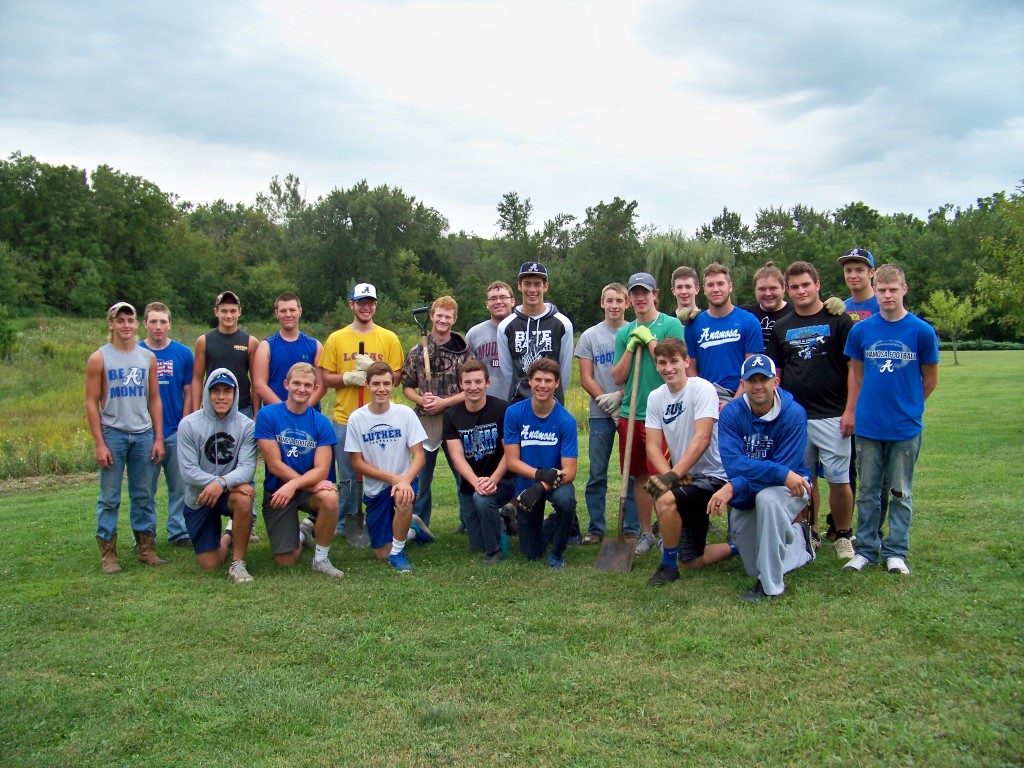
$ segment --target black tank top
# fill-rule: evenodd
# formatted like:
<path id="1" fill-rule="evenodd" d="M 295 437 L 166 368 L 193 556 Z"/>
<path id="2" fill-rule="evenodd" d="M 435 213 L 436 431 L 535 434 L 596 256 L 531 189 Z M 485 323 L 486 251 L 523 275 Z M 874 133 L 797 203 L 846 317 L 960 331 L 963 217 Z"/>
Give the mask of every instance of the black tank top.
<path id="1" fill-rule="evenodd" d="M 206 343 L 206 372 L 207 376 L 217 368 L 226 368 L 232 372 L 239 384 L 239 410 L 252 406 L 248 345 L 250 335 L 240 328 L 230 335 L 222 334 L 217 328 L 205 333 Z"/>

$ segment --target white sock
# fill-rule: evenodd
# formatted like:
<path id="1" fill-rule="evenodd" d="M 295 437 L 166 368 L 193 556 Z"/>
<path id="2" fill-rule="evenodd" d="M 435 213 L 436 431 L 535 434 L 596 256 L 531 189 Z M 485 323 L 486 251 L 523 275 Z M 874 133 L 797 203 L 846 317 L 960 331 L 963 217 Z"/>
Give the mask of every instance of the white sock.
<path id="1" fill-rule="evenodd" d="M 400 554 L 404 549 L 407 541 L 400 541 L 393 538 L 391 550 L 390 554 L 395 555 Z"/>
<path id="2" fill-rule="evenodd" d="M 313 558 L 314 562 L 328 561 L 330 546 L 324 546 L 316 544 Z"/>

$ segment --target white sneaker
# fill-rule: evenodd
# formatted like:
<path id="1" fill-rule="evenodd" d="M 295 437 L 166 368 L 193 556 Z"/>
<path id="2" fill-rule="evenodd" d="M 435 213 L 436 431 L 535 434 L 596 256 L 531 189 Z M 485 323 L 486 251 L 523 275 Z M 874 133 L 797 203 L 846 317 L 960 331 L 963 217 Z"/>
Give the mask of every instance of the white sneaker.
<path id="1" fill-rule="evenodd" d="M 642 533 L 635 546 L 635 555 L 643 555 L 654 547 L 656 541 L 653 535 L 649 533 Z"/>
<path id="2" fill-rule="evenodd" d="M 850 539 L 842 537 L 838 537 L 834 543 L 835 551 L 838 558 L 842 560 L 849 560 L 855 557 L 855 551 L 852 543 Z"/>
<path id="3" fill-rule="evenodd" d="M 843 566 L 843 570 L 848 570 L 860 572 L 871 563 L 865 556 L 857 554 Z"/>
<path id="4" fill-rule="evenodd" d="M 337 578 L 343 577 L 345 573 L 333 566 L 329 559 L 326 559 L 321 561 L 314 560 L 312 563 L 312 570 L 323 574 L 329 576 Z"/>
<path id="5" fill-rule="evenodd" d="M 252 582 L 253 578 L 247 570 L 244 560 L 232 561 L 228 571 L 228 575 L 234 582 L 239 584 Z"/>
<path id="6" fill-rule="evenodd" d="M 908 575 L 911 573 L 903 558 L 895 556 L 886 559 L 886 568 L 889 573 Z"/>
<path id="7" fill-rule="evenodd" d="M 313 548 L 315 544 L 314 523 L 310 518 L 305 518 L 299 525 L 299 534 L 300 546 L 305 549 L 309 549 Z"/>

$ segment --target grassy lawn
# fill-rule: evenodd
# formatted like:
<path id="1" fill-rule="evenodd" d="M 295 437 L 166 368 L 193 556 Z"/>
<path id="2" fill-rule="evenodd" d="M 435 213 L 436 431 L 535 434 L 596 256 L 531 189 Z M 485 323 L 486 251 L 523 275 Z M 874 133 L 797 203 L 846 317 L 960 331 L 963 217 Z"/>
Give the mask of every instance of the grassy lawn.
<path id="1" fill-rule="evenodd" d="M 336 583 L 310 573 L 307 556 L 295 570 L 276 570 L 264 539 L 247 558 L 256 583 L 244 587 L 200 571 L 189 552 L 160 544 L 171 566 L 150 570 L 127 557 L 127 509 L 122 516 L 121 577 L 102 576 L 94 537 L 96 484 L 55 478 L 30 489 L 8 484 L 0 497 L 0 577 L 0 764 L 21 766 L 304 765 L 476 766 L 481 765 L 623 766 L 652 765 L 1021 765 L 1024 752 L 1024 568 L 1024 528 L 1019 519 L 1024 425 L 1012 383 L 1024 370 L 1024 353 L 962 353 L 958 368 L 944 353 L 939 388 L 930 401 L 916 490 L 909 579 L 876 569 L 860 574 L 842 573 L 831 549 L 787 579 L 787 596 L 765 605 L 737 601 L 750 582 L 737 558 L 658 590 L 645 585 L 658 560 L 645 555 L 628 576 L 595 572 L 593 548 L 570 548 L 562 573 L 514 557 L 487 571 L 452 530 L 457 522 L 453 493 L 442 466 L 435 484 L 435 545 L 410 549 L 415 573 L 400 578 L 363 551 L 337 542 L 332 557 L 347 575 Z M 78 394 L 69 423 L 85 423 Z M 583 524 L 585 467 L 577 487 Z M 612 488 L 608 515 L 617 509 Z"/>

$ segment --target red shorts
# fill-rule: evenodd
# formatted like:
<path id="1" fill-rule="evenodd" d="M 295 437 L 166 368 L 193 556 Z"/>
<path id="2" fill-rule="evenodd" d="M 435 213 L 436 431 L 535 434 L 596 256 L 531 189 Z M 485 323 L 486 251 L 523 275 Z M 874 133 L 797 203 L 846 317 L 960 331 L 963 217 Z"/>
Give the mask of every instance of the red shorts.
<path id="1" fill-rule="evenodd" d="M 646 429 L 643 421 L 638 419 L 634 424 L 633 445 L 628 476 L 633 477 L 652 474 L 647 463 L 646 445 Z M 617 431 L 619 439 L 620 469 L 625 472 L 622 468 L 625 458 L 626 437 L 628 428 L 628 418 L 620 417 L 617 424 Z M 668 448 L 663 439 L 663 452 L 668 458 Z"/>

